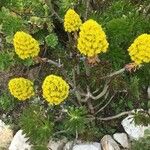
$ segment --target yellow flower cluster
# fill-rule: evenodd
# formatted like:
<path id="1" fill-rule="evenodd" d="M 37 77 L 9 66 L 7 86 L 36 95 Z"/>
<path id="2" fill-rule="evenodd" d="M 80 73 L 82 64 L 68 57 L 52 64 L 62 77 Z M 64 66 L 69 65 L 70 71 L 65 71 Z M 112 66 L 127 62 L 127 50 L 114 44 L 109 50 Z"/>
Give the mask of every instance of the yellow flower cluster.
<path id="1" fill-rule="evenodd" d="M 33 97 L 35 93 L 34 92 L 33 84 L 30 80 L 20 77 L 19 78 L 15 78 L 10 80 L 8 84 L 8 88 L 9 88 L 11 94 L 16 98 L 22 101 L 23 101 L 32 97 L 32 95 Z"/>
<path id="2" fill-rule="evenodd" d="M 64 27 L 66 32 L 71 32 L 78 31 L 82 23 L 82 22 L 79 15 L 72 9 L 69 9 L 66 14 L 64 20 Z"/>
<path id="3" fill-rule="evenodd" d="M 40 50 L 39 45 L 39 43 L 30 35 L 26 33 L 21 31 L 22 32 L 17 32 L 14 36 L 14 40 L 13 38 L 14 43 L 15 51 L 18 56 L 22 59 L 30 58 L 30 57 L 32 58 L 36 56 L 38 56 Z"/>
<path id="4" fill-rule="evenodd" d="M 128 50 L 132 61 L 133 61 L 138 65 L 142 64 L 143 63 L 149 63 L 150 61 L 150 34 L 143 34 L 141 35 L 134 40 L 133 45 L 132 43 Z"/>
<path id="5" fill-rule="evenodd" d="M 46 77 L 43 83 L 42 87 L 43 93 L 43 97 L 51 104 L 59 105 L 57 104 L 59 104 L 67 98 L 69 93 L 69 86 L 61 77 L 53 75 L 50 75 Z"/>
<path id="6" fill-rule="evenodd" d="M 78 40 L 78 44 L 77 46 L 79 50 L 82 54 L 89 56 L 87 57 L 92 57 L 97 55 L 98 54 L 102 52 L 106 52 L 109 44 L 108 43 L 106 39 L 106 37 L 105 33 L 102 28 L 101 25 L 100 25 L 95 21 L 91 19 L 89 20 L 88 20 L 84 23 L 82 25 L 80 29 L 79 37 Z"/>

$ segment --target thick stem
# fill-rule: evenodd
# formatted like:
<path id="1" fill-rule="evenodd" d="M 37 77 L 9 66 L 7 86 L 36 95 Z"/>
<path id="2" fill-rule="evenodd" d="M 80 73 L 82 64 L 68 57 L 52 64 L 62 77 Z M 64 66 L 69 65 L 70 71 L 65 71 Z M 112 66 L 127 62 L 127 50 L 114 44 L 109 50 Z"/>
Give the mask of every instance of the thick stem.
<path id="1" fill-rule="evenodd" d="M 81 96 L 79 92 L 77 90 L 76 79 L 75 75 L 76 76 L 75 66 L 72 70 L 73 78 L 73 82 L 75 90 L 75 94 L 79 104 L 81 107 Z"/>
<path id="2" fill-rule="evenodd" d="M 90 97 L 95 100 L 99 99 L 105 95 L 109 87 L 110 86 L 106 83 L 102 92 L 96 96 L 93 96 L 91 93 Z"/>
<path id="3" fill-rule="evenodd" d="M 85 58 L 84 63 L 84 64 L 86 75 L 86 76 L 90 76 L 90 67 L 87 62 Z"/>
<path id="4" fill-rule="evenodd" d="M 106 121 L 116 119 L 121 117 L 125 115 L 129 115 L 133 113 L 133 111 L 125 111 L 127 112 L 123 112 L 114 116 L 112 116 L 104 118 L 99 117 L 95 119 L 102 121 Z"/>
<path id="5" fill-rule="evenodd" d="M 91 102 L 91 99 L 88 99 L 87 104 L 91 114 L 94 114 L 94 108 Z"/>
<path id="6" fill-rule="evenodd" d="M 98 110 L 95 114 L 96 115 L 97 114 L 106 108 L 113 99 L 116 94 L 117 93 L 113 94 L 113 95 L 105 105 Z"/>
<path id="7" fill-rule="evenodd" d="M 88 16 L 89 6 L 90 4 L 90 0 L 87 0 L 86 3 L 86 9 L 84 19 L 86 21 Z"/>
<path id="8" fill-rule="evenodd" d="M 53 8 L 51 0 L 45 0 L 45 2 L 49 8 L 52 13 L 53 14 L 57 17 L 60 22 L 63 22 L 63 20 Z"/>
<path id="9" fill-rule="evenodd" d="M 63 65 L 52 60 L 48 59 L 46 62 L 56 66 L 59 68 Z"/>
<path id="10" fill-rule="evenodd" d="M 105 77 L 100 78 L 102 79 L 111 78 L 112 77 L 123 73 L 123 72 L 127 69 L 123 68 L 110 74 L 105 76 Z"/>

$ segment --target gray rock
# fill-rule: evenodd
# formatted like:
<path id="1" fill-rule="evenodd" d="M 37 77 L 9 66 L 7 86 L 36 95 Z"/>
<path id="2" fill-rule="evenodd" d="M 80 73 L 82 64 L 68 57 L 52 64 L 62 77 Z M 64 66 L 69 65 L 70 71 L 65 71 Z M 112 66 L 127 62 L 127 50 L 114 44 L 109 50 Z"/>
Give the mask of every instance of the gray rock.
<path id="1" fill-rule="evenodd" d="M 133 140 L 138 140 L 139 138 L 144 136 L 144 132 L 145 130 L 150 128 L 150 126 L 148 126 L 136 125 L 133 119 L 133 115 L 130 115 L 124 119 L 121 124 L 122 124 L 123 127 L 125 131 L 129 136 L 131 140 L 135 139 Z"/>
<path id="2" fill-rule="evenodd" d="M 22 130 L 19 130 L 15 135 L 13 138 L 13 139 L 9 148 L 9 150 L 31 150 L 31 146 L 28 141 L 28 138 L 24 137 L 26 136 L 24 135 Z"/>
<path id="3" fill-rule="evenodd" d="M 50 140 L 47 147 L 51 150 L 63 150 L 63 148 L 67 142 L 67 139 L 65 138 L 59 141 L 56 141 Z"/>
<path id="4" fill-rule="evenodd" d="M 74 145 L 73 141 L 70 141 L 66 143 L 63 149 L 64 150 L 70 150 L 73 146 Z"/>
<path id="5" fill-rule="evenodd" d="M 100 143 L 95 143 L 97 142 L 93 143 L 85 143 L 77 145 L 76 144 L 73 148 L 73 150 L 101 150 L 101 146 Z"/>
<path id="6" fill-rule="evenodd" d="M 113 139 L 110 135 L 105 135 L 101 140 L 102 149 L 105 150 L 120 150 L 120 147 L 118 145 Z"/>
<path id="7" fill-rule="evenodd" d="M 74 146 L 73 143 L 74 145 L 73 141 L 68 141 L 70 142 L 67 142 L 63 149 L 64 150 L 72 150 L 70 149 L 77 150 L 101 150 L 101 146 L 100 143 L 95 142 L 91 143 L 86 143 L 88 142 L 84 143 L 80 142 L 82 141 L 77 141 Z"/>
<path id="8" fill-rule="evenodd" d="M 64 150 L 68 150 L 72 149 L 75 145 L 79 145 L 83 143 L 79 140 L 78 139 L 75 143 L 72 141 L 68 141 L 65 145 L 63 149 Z"/>
<path id="9" fill-rule="evenodd" d="M 150 85 L 147 90 L 148 97 L 150 100 Z"/>
<path id="10" fill-rule="evenodd" d="M 130 147 L 129 144 L 128 138 L 126 133 L 115 133 L 113 136 L 114 139 L 120 144 L 121 144 L 121 146 L 125 148 L 129 148 Z"/>
<path id="11" fill-rule="evenodd" d="M 1 119 L 0 121 L 0 149 L 8 149 L 9 145 L 10 144 L 13 137 L 13 131 L 8 127 L 10 126 L 5 125 L 5 124 Z"/>

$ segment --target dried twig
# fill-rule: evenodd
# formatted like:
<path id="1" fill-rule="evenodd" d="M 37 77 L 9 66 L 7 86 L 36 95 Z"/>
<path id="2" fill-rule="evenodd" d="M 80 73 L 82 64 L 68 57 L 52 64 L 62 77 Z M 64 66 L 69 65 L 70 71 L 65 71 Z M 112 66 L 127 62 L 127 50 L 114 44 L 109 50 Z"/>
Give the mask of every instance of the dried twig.
<path id="1" fill-rule="evenodd" d="M 86 76 L 90 76 L 90 67 L 87 62 L 85 58 L 84 61 L 83 59 L 85 69 L 86 75 Z"/>
<path id="2" fill-rule="evenodd" d="M 91 102 L 91 99 L 88 99 L 87 104 L 91 114 L 94 114 L 95 110 L 94 112 L 94 108 Z"/>
<path id="3" fill-rule="evenodd" d="M 63 20 L 54 9 L 52 6 L 52 4 L 51 0 L 45 0 L 45 2 L 49 8 L 52 13 L 53 14 L 58 18 L 60 22 L 63 22 Z"/>
<path id="4" fill-rule="evenodd" d="M 46 62 L 56 66 L 59 68 L 63 66 L 64 65 L 60 64 L 60 62 L 58 63 L 52 60 L 48 59 L 47 60 Z"/>
<path id="5" fill-rule="evenodd" d="M 76 145 L 78 140 L 78 131 L 76 129 L 76 136 L 71 145 L 69 149 L 69 150 L 73 150 L 74 145 Z"/>
<path id="6" fill-rule="evenodd" d="M 116 94 L 117 93 L 113 94 L 113 97 L 112 95 L 108 102 L 95 113 L 95 116 L 97 114 L 106 108 L 112 100 Z"/>
<path id="7" fill-rule="evenodd" d="M 125 111 L 127 112 L 123 112 L 114 116 L 106 117 L 107 118 L 102 118 L 100 117 L 96 118 L 97 120 L 106 121 L 116 119 L 125 115 L 129 115 L 133 113 L 133 111 Z"/>
<path id="8" fill-rule="evenodd" d="M 41 63 L 48 63 L 53 65 L 59 68 L 60 68 L 64 65 L 60 63 L 60 59 L 59 58 L 59 62 L 57 62 L 47 58 L 36 57 L 35 60 L 35 62 L 43 64 Z"/>
<path id="9" fill-rule="evenodd" d="M 75 69 L 74 67 L 72 70 L 73 77 L 73 81 L 75 93 L 77 99 L 80 106 L 81 106 L 81 96 L 77 89 L 76 81 L 75 72 L 76 74 Z"/>
<path id="10" fill-rule="evenodd" d="M 90 96 L 93 100 L 95 100 L 99 99 L 105 95 L 109 87 L 108 83 L 110 82 L 106 83 L 103 89 L 103 91 L 96 96 L 93 96 L 91 93 Z"/>
<path id="11" fill-rule="evenodd" d="M 90 2 L 90 0 L 87 0 L 86 3 L 86 9 L 85 13 L 84 20 L 87 20 L 89 8 Z"/>
<path id="12" fill-rule="evenodd" d="M 99 79 L 103 79 L 110 78 L 119 74 L 121 74 L 127 69 L 123 68 L 110 74 L 104 77 L 103 77 Z"/>

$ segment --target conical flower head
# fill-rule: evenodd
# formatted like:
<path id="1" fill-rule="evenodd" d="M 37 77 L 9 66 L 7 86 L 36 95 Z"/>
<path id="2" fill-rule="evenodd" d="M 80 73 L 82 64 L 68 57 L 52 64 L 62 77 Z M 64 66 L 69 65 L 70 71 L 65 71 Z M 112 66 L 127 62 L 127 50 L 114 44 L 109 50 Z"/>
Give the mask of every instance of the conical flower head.
<path id="1" fill-rule="evenodd" d="M 89 20 L 88 20 L 84 23 L 82 25 L 80 29 L 79 37 L 78 40 L 78 44 L 77 46 L 79 51 L 83 54 L 89 57 L 93 57 L 100 53 L 105 52 L 106 52 L 109 44 L 108 43 L 106 39 L 106 37 L 105 33 L 102 28 L 101 25 L 100 25 L 95 21 L 91 19 Z"/>
<path id="2" fill-rule="evenodd" d="M 138 65 L 142 64 L 143 63 L 149 63 L 150 61 L 150 34 L 143 34 L 139 36 L 138 36 L 131 45 L 128 49 L 128 51 L 132 61 L 133 61 Z"/>
<path id="3" fill-rule="evenodd" d="M 68 96 L 69 92 L 69 86 L 61 77 L 54 75 L 50 75 L 46 77 L 43 83 L 42 88 L 43 92 L 43 96 L 46 100 L 47 101 L 51 104 L 53 105 L 53 104 L 57 105 L 64 101 Z"/>
<path id="4" fill-rule="evenodd" d="M 79 15 L 72 9 L 70 9 L 66 12 L 64 20 L 64 27 L 66 32 L 71 32 L 78 31 L 82 23 L 82 22 Z"/>
<path id="5" fill-rule="evenodd" d="M 10 80 L 8 84 L 8 87 L 10 92 L 13 96 L 19 100 L 23 101 L 28 99 L 32 97 L 32 95 L 33 97 L 35 93 L 34 92 L 33 84 L 30 80 L 20 77 L 19 78 L 15 78 Z"/>
<path id="6" fill-rule="evenodd" d="M 16 54 L 22 59 L 31 58 L 38 56 L 40 50 L 39 45 L 39 43 L 30 35 L 26 33 L 21 31 L 22 32 L 18 32 L 14 35 L 14 39 L 13 40 Z"/>

